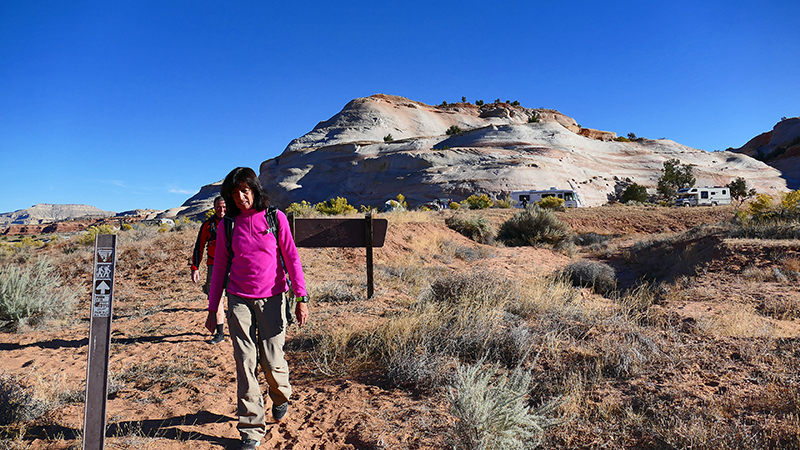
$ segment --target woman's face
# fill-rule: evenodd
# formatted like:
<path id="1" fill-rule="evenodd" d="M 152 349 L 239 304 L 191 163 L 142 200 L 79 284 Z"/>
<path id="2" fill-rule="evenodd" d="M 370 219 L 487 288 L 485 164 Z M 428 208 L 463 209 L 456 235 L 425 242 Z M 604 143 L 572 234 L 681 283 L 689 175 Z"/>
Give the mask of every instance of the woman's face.
<path id="1" fill-rule="evenodd" d="M 233 190 L 233 198 L 236 205 L 241 211 L 249 210 L 253 206 L 254 196 L 253 192 L 243 181 L 238 187 Z"/>

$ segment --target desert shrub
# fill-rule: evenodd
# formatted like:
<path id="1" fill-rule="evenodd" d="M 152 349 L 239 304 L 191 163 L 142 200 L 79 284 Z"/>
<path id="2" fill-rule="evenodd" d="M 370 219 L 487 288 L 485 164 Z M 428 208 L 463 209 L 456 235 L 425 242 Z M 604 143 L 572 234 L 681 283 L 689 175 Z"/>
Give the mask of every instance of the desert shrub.
<path id="1" fill-rule="evenodd" d="M 466 203 L 470 209 L 485 209 L 490 208 L 495 204 L 486 194 L 482 194 L 478 195 L 474 194 L 465 199 L 463 203 Z"/>
<path id="2" fill-rule="evenodd" d="M 614 139 L 614 140 L 620 142 L 630 142 L 630 139 L 627 138 L 623 136 L 619 136 Z"/>
<path id="3" fill-rule="evenodd" d="M 462 129 L 456 125 L 453 125 L 447 129 L 446 132 L 447 135 L 457 135 L 462 133 Z"/>
<path id="4" fill-rule="evenodd" d="M 452 449 L 463 450 L 523 449 L 533 448 L 541 444 L 544 430 L 561 423 L 560 419 L 547 417 L 561 402 L 556 400 L 542 407 L 534 409 L 529 406 L 527 395 L 533 387 L 533 379 L 528 371 L 520 367 L 508 372 L 501 371 L 498 365 L 488 365 L 480 361 L 473 365 L 458 365 L 453 386 L 448 393 L 451 414 L 457 419 L 447 437 Z"/>
<path id="5" fill-rule="evenodd" d="M 510 197 L 506 197 L 499 199 L 495 202 L 494 206 L 497 208 L 506 209 L 512 208 L 513 204 L 513 202 Z"/>
<path id="6" fill-rule="evenodd" d="M 680 159 L 669 159 L 663 163 L 663 171 L 661 176 L 658 181 L 657 190 L 666 201 L 673 202 L 679 189 L 693 186 L 696 180 L 693 174 L 693 165 L 689 164 L 681 164 Z"/>
<path id="7" fill-rule="evenodd" d="M 596 292 L 602 295 L 607 295 L 615 290 L 617 282 L 615 270 L 607 264 L 602 262 L 585 260 L 581 260 L 567 266 L 563 272 L 565 277 L 571 281 L 574 286 L 590 287 Z"/>
<path id="8" fill-rule="evenodd" d="M 173 232 L 182 232 L 186 231 L 193 232 L 197 232 L 202 224 L 201 222 L 189 219 L 188 217 L 182 217 L 175 220 L 175 226 L 168 231 Z M 126 231 L 125 224 L 121 229 Z M 129 224 L 127 230 L 132 229 Z"/>
<path id="9" fill-rule="evenodd" d="M 496 238 L 508 246 L 532 246 L 543 245 L 557 248 L 564 247 L 572 238 L 573 233 L 569 225 L 559 220 L 552 211 L 543 209 L 534 205 L 518 212 L 511 218 L 501 225 Z"/>
<path id="10" fill-rule="evenodd" d="M 588 246 L 596 244 L 600 244 L 608 242 L 611 238 L 608 236 L 592 232 L 586 233 L 581 233 L 575 236 L 574 241 L 577 245 L 584 246 Z"/>
<path id="11" fill-rule="evenodd" d="M 49 406 L 48 402 L 36 397 L 30 388 L 23 385 L 16 377 L 4 373 L 0 375 L 0 427 L 8 426 L 17 424 L 21 422 L 31 421 L 39 418 L 49 411 Z"/>
<path id="12" fill-rule="evenodd" d="M 395 199 L 400 206 L 407 210 L 408 208 L 408 204 L 405 199 L 405 196 L 401 193 L 397 195 Z"/>
<path id="13" fill-rule="evenodd" d="M 349 284 L 341 282 L 326 282 L 317 289 L 316 288 L 311 296 L 316 302 L 351 302 L 363 299 L 363 295 L 358 292 Z"/>
<path id="14" fill-rule="evenodd" d="M 394 141 L 392 134 L 388 134 L 383 138 L 384 142 L 390 142 Z"/>
<path id="15" fill-rule="evenodd" d="M 449 204 L 449 208 L 453 210 L 459 210 L 461 206 L 460 203 L 456 202 L 452 202 Z"/>
<path id="16" fill-rule="evenodd" d="M 324 202 L 318 203 L 314 206 L 314 209 L 319 212 L 326 215 L 343 215 L 353 213 L 356 211 L 354 207 L 348 204 L 347 198 L 342 197 L 335 197 Z"/>
<path id="17" fill-rule="evenodd" d="M 34 264 L 22 267 L 10 266 L 0 270 L 0 320 L 14 323 L 18 326 L 24 324 L 33 325 L 50 318 L 59 317 L 70 317 L 76 302 L 77 293 L 71 289 L 63 286 L 60 278 L 47 258 L 41 257 Z"/>
<path id="18" fill-rule="evenodd" d="M 643 203 L 647 201 L 648 197 L 647 189 L 643 186 L 636 183 L 633 183 L 626 188 L 621 195 L 621 201 L 625 203 L 634 202 L 639 203 Z"/>
<path id="19" fill-rule="evenodd" d="M 160 392 L 165 394 L 190 385 L 208 376 L 208 369 L 204 366 L 195 362 L 192 356 L 182 355 L 168 356 L 162 355 L 161 357 L 133 364 L 127 367 L 117 375 L 119 381 L 127 383 L 134 383 L 135 388 L 142 391 L 148 391 L 155 387 L 160 387 Z"/>
<path id="20" fill-rule="evenodd" d="M 527 123 L 536 123 L 540 122 L 540 117 L 538 113 L 533 113 L 532 115 L 528 117 Z"/>
<path id="21" fill-rule="evenodd" d="M 102 224 L 98 226 L 90 226 L 85 233 L 84 233 L 76 240 L 80 244 L 89 246 L 94 245 L 95 241 L 97 235 L 106 235 L 115 234 L 118 232 L 113 227 L 107 224 Z"/>
<path id="22" fill-rule="evenodd" d="M 295 217 L 310 217 L 316 214 L 316 210 L 315 207 L 305 200 L 303 200 L 299 203 L 291 203 L 285 212 L 294 214 Z"/>
<path id="23" fill-rule="evenodd" d="M 539 202 L 536 203 L 540 208 L 552 210 L 564 210 L 564 203 L 565 203 L 564 199 L 553 196 L 543 197 Z"/>
<path id="24" fill-rule="evenodd" d="M 461 216 L 463 215 L 455 215 L 446 219 L 445 223 L 448 227 L 469 238 L 477 242 L 485 244 L 491 244 L 494 240 L 494 230 L 490 222 L 486 217 L 477 215 Z"/>

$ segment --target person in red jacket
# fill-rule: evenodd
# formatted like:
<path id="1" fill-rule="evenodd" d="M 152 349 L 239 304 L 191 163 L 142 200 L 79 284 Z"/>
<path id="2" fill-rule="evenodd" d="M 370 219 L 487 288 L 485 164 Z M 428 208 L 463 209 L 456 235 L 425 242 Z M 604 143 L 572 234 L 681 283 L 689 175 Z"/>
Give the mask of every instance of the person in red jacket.
<path id="1" fill-rule="evenodd" d="M 204 250 L 207 250 L 207 271 L 205 284 L 203 286 L 203 292 L 208 295 L 214 264 L 214 257 L 216 249 L 216 244 L 217 230 L 226 212 L 226 205 L 224 200 L 221 196 L 217 196 L 214 201 L 214 215 L 202 224 L 193 250 L 191 264 L 191 278 L 194 283 L 198 283 L 200 278 L 199 267 L 202 261 Z M 216 331 L 209 343 L 216 344 L 224 340 L 224 311 L 220 307 L 216 316 Z"/>

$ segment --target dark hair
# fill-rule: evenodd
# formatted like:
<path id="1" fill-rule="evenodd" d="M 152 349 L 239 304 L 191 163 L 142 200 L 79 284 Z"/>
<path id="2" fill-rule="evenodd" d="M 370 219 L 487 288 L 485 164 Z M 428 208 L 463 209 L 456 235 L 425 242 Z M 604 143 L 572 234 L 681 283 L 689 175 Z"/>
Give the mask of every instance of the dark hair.
<path id="1" fill-rule="evenodd" d="M 220 195 L 219 195 L 215 197 L 213 202 L 215 206 L 218 201 L 224 201 L 223 197 Z M 227 208 L 227 205 L 226 206 Z"/>
<path id="2" fill-rule="evenodd" d="M 269 199 L 263 190 L 256 174 L 253 169 L 246 167 L 237 167 L 230 172 L 223 181 L 221 188 L 221 194 L 226 204 L 226 216 L 235 217 L 241 213 L 233 198 L 233 192 L 242 182 L 253 191 L 254 201 L 253 207 L 258 211 L 266 210 L 269 205 Z"/>

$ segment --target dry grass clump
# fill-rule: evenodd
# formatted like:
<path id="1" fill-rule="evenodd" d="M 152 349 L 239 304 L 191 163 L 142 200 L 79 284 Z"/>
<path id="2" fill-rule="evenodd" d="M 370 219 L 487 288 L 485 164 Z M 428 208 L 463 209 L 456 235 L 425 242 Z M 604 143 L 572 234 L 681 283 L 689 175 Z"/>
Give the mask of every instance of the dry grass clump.
<path id="1" fill-rule="evenodd" d="M 589 287 L 599 294 L 604 295 L 609 295 L 616 289 L 617 283 L 616 271 L 609 265 L 603 262 L 587 260 L 579 260 L 567 266 L 562 273 L 574 286 Z"/>
<path id="2" fill-rule="evenodd" d="M 559 249 L 565 249 L 572 241 L 573 233 L 569 225 L 559 220 L 554 212 L 534 205 L 517 212 L 513 217 L 502 224 L 496 237 L 499 241 L 508 246 L 541 246 Z"/>
<path id="3" fill-rule="evenodd" d="M 495 237 L 495 231 L 490 222 L 486 217 L 475 214 L 463 215 L 457 214 L 445 219 L 445 223 L 448 227 L 470 239 L 483 244 L 493 244 Z"/>
<path id="4" fill-rule="evenodd" d="M 40 418 L 52 408 L 52 404 L 48 401 L 37 396 L 33 389 L 25 384 L 16 377 L 3 373 L 0 376 L 0 430 L 8 430 L 7 427 L 18 424 L 22 422 L 31 421 Z M 3 435 L 7 433 L 1 433 Z"/>
<path id="5" fill-rule="evenodd" d="M 198 382 L 208 376 L 208 369 L 202 365 L 197 363 L 191 355 L 164 355 L 163 357 L 133 364 L 124 368 L 116 374 L 116 380 L 125 383 L 133 383 L 135 388 L 142 391 L 149 391 L 158 386 L 160 393 L 165 394 Z"/>

